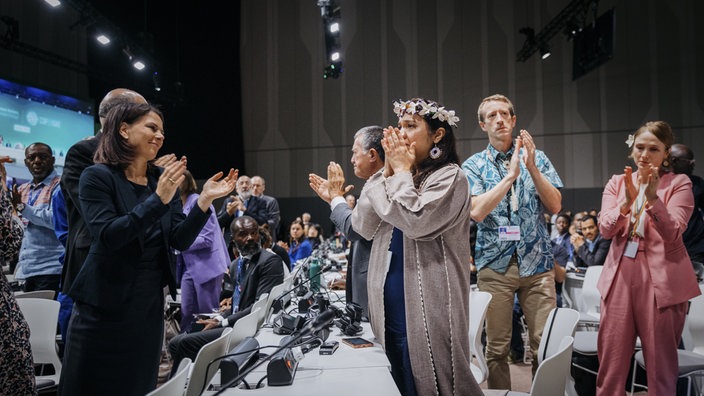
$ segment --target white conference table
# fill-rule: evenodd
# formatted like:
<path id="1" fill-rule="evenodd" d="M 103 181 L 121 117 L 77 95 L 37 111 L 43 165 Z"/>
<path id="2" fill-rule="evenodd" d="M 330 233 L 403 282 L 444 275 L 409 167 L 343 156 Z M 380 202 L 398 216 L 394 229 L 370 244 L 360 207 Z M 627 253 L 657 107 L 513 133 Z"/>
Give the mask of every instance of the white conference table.
<path id="1" fill-rule="evenodd" d="M 353 348 L 341 342 L 345 336 L 336 326 L 332 326 L 328 341 L 335 340 L 340 342 L 339 349 L 332 355 L 319 355 L 319 347 L 309 351 L 299 362 L 292 385 L 286 386 L 267 386 L 264 380 L 264 387 L 257 389 L 244 389 L 241 383 L 238 388 L 231 388 L 222 393 L 226 395 L 283 395 L 328 396 L 332 394 L 344 396 L 371 395 L 400 395 L 390 373 L 390 364 L 383 350 L 372 334 L 369 323 L 362 323 L 364 332 L 358 336 L 374 342 L 374 346 L 365 348 Z M 278 345 L 283 336 L 274 334 L 271 328 L 261 328 L 256 338 L 260 346 L 271 345 Z M 267 363 L 264 363 L 245 378 L 251 386 L 255 386 L 266 373 Z M 211 384 L 218 386 L 220 382 L 220 375 L 216 374 Z M 273 352 L 274 348 L 265 350 L 266 354 Z M 213 395 L 215 391 L 208 391 L 204 395 Z"/>

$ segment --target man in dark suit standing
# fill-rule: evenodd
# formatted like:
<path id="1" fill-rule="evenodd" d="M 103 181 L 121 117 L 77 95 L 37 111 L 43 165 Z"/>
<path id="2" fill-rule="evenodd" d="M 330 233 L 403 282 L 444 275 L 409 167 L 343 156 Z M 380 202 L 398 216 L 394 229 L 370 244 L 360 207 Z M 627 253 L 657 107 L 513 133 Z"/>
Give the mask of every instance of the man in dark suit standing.
<path id="1" fill-rule="evenodd" d="M 81 140 L 73 145 L 66 154 L 64 169 L 61 177 L 60 186 L 64 196 L 68 222 L 68 232 L 65 257 L 62 274 L 62 293 L 67 294 L 73 281 L 80 270 L 87 256 L 92 238 L 81 213 L 79 204 L 78 189 L 80 176 L 85 169 L 94 164 L 93 157 L 100 141 L 101 131 L 96 136 Z M 146 99 L 138 93 L 129 89 L 119 88 L 107 93 L 100 103 L 98 111 L 101 129 L 110 110 L 118 104 L 126 102 L 147 103 Z"/>
<path id="2" fill-rule="evenodd" d="M 330 219 L 352 244 L 350 250 L 346 282 L 346 300 L 359 304 L 363 310 L 363 317 L 368 319 L 367 275 L 372 242 L 363 238 L 353 230 L 351 220 L 353 210 L 346 201 L 345 194 L 351 190 L 353 186 L 345 186 L 344 175 L 340 166 L 331 162 L 328 168 L 328 180 L 314 174 L 309 175 L 310 186 L 318 195 L 322 199 L 330 204 L 332 211 Z M 384 152 L 380 142 L 383 136 L 383 129 L 377 125 L 363 128 L 356 132 L 352 152 L 351 162 L 353 166 L 355 175 L 365 181 L 384 167 Z"/>
<path id="3" fill-rule="evenodd" d="M 266 181 L 260 176 L 253 176 L 251 179 L 253 195 L 264 200 L 266 202 L 267 212 L 267 221 L 272 239 L 274 244 L 278 238 L 280 219 L 280 208 L 277 199 L 264 193 L 266 189 Z"/>
<path id="4" fill-rule="evenodd" d="M 218 221 L 224 232 L 225 241 L 229 244 L 231 240 L 231 235 L 230 231 L 233 220 L 242 216 L 250 216 L 259 224 L 267 223 L 267 210 L 265 201 L 253 195 L 253 190 L 251 180 L 248 176 L 242 175 L 237 179 L 236 189 L 237 195 L 230 195 L 223 203 L 218 215 Z M 231 252 L 231 259 L 235 259 Z"/>
<path id="5" fill-rule="evenodd" d="M 226 327 L 232 327 L 237 320 L 251 312 L 251 307 L 262 294 L 271 292 L 273 287 L 283 282 L 284 273 L 283 260 L 276 254 L 266 249 L 262 249 L 258 223 L 251 217 L 245 215 L 233 220 L 231 228 L 232 241 L 240 256 L 232 264 L 237 270 L 230 273 L 234 283 L 231 304 L 234 312 L 226 317 L 219 317 L 197 321 L 205 326 L 203 331 L 178 335 L 169 342 L 169 350 L 173 359 L 173 373 L 183 358 L 188 357 L 194 360 L 199 350 L 206 344 L 218 338 Z"/>

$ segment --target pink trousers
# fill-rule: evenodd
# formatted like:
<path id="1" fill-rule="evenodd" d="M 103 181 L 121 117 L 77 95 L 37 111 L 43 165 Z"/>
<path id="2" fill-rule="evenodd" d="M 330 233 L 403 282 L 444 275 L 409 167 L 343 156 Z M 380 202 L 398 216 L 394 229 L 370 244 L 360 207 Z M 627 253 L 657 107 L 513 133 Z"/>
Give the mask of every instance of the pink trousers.
<path id="1" fill-rule="evenodd" d="M 625 387 L 637 336 L 640 338 L 647 369 L 648 396 L 671 396 L 676 394 L 676 386 L 678 375 L 677 349 L 680 341 L 686 315 L 687 302 L 659 309 L 656 305 L 654 290 L 644 252 L 639 250 L 635 259 L 623 257 L 613 283 L 607 300 L 601 300 L 601 317 L 598 338 L 598 347 L 599 369 L 597 379 L 597 396 L 625 395 Z"/>

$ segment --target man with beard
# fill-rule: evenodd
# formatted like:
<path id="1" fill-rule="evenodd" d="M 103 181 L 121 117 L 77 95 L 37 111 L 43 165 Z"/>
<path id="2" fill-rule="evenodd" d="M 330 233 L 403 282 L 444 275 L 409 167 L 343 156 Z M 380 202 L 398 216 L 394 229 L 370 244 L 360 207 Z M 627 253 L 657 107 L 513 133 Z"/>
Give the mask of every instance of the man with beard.
<path id="1" fill-rule="evenodd" d="M 260 240 L 259 225 L 252 217 L 246 215 L 237 218 L 232 222 L 231 229 L 232 241 L 240 256 L 232 263 L 230 277 L 233 281 L 233 293 L 231 304 L 224 301 L 220 305 L 232 305 L 232 313 L 226 317 L 217 317 L 197 321 L 204 326 L 203 331 L 175 336 L 169 343 L 169 350 L 173 359 L 173 373 L 178 367 L 180 362 L 183 358 L 188 357 L 194 360 L 198 352 L 203 346 L 219 337 L 226 327 L 231 327 L 240 318 L 245 316 L 251 312 L 251 308 L 260 295 L 270 292 L 273 287 L 283 282 L 284 272 L 282 259 L 274 253 L 262 248 Z"/>
<path id="2" fill-rule="evenodd" d="M 229 243 L 231 238 L 230 229 L 233 220 L 242 216 L 250 216 L 259 224 L 263 224 L 267 223 L 267 204 L 265 200 L 254 195 L 254 191 L 251 180 L 248 176 L 242 175 L 237 179 L 236 189 L 237 195 L 232 195 L 224 201 L 220 210 L 217 215 L 219 224 L 224 230 L 224 236 L 226 243 Z M 231 252 L 230 258 L 235 259 Z"/>
<path id="3" fill-rule="evenodd" d="M 50 148 L 47 144 L 38 142 L 28 145 L 25 151 L 25 164 L 32 176 L 32 180 L 18 187 L 13 185 L 12 201 L 18 214 L 22 216 L 25 228 L 17 266 L 16 279 L 25 281 L 24 288 L 26 292 L 37 290 L 59 290 L 62 265 L 60 258 L 64 250 L 54 232 L 53 220 L 51 205 L 51 197 L 54 191 L 59 185 L 60 179 L 53 167 L 55 159 Z"/>

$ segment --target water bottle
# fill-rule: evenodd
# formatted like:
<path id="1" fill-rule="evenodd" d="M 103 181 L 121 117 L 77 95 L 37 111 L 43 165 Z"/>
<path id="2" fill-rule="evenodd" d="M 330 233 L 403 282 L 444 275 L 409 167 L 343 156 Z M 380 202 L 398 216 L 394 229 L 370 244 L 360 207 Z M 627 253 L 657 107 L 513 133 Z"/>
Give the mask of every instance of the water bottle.
<path id="1" fill-rule="evenodd" d="M 309 268 L 310 290 L 316 293 L 320 291 L 321 269 L 319 261 L 317 257 L 312 257 L 310 263 Z"/>

